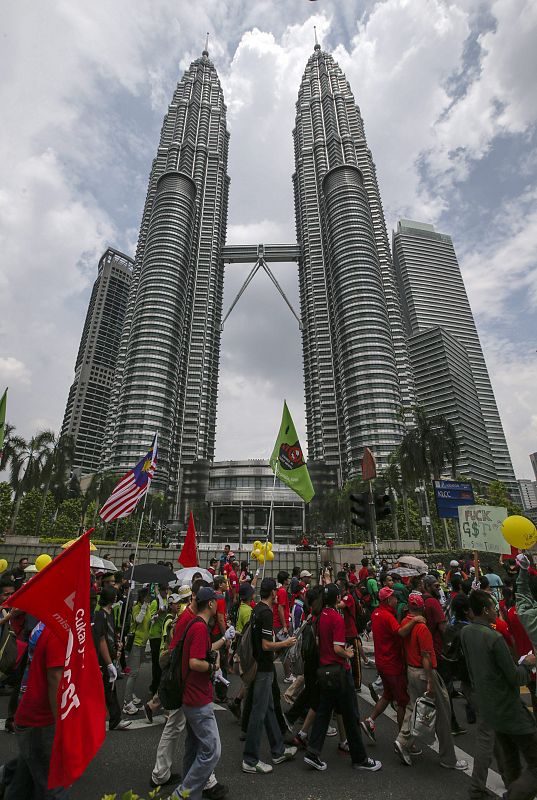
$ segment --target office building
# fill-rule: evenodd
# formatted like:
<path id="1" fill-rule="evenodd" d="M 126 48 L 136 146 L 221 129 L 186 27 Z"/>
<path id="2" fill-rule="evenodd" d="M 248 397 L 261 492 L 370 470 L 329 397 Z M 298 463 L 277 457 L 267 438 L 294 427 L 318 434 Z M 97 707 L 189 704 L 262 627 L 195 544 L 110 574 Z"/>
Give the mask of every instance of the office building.
<path id="1" fill-rule="evenodd" d="M 74 453 L 73 468 L 81 474 L 91 473 L 99 470 L 112 386 L 132 275 L 133 259 L 109 247 L 99 261 L 97 278 L 93 286 L 75 366 L 75 377 L 70 389 L 61 433 L 72 437 L 74 441 Z"/>
<path id="2" fill-rule="evenodd" d="M 518 482 L 521 499 L 522 503 L 522 507 L 525 511 L 531 509 L 537 509 L 537 481 L 533 481 L 530 479 L 520 479 Z"/>

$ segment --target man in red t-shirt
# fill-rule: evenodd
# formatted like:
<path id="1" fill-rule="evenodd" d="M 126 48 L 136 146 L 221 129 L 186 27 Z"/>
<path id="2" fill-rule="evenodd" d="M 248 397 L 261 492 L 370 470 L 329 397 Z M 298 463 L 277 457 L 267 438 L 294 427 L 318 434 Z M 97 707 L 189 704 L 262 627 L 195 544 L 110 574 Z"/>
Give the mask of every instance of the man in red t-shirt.
<path id="1" fill-rule="evenodd" d="M 55 731 L 55 722 L 57 715 L 57 695 L 65 664 L 66 646 L 49 629 L 39 622 L 30 635 L 28 654 L 29 669 L 21 685 L 22 697 L 14 717 L 19 750 L 16 769 L 12 780 L 7 788 L 6 800 L 20 800 L 27 797 L 53 797 L 57 800 L 63 800 L 68 797 L 67 788 L 58 788 L 47 793 L 48 774 Z"/>
<path id="2" fill-rule="evenodd" d="M 403 639 L 407 668 L 408 690 L 410 700 L 406 708 L 403 723 L 395 743 L 395 750 L 404 764 L 412 766 L 411 754 L 415 746 L 415 738 L 410 729 L 410 722 L 416 700 L 426 694 L 434 699 L 436 710 L 436 719 L 435 730 L 439 743 L 440 765 L 445 768 L 463 770 L 468 767 L 467 762 L 456 758 L 451 731 L 451 711 L 449 697 L 443 681 L 437 671 L 437 660 L 432 635 L 427 625 L 420 622 L 414 624 L 409 636 Z M 409 614 L 403 621 L 403 625 L 410 623 L 414 617 L 424 615 L 425 603 L 423 596 L 418 593 L 411 593 L 408 600 Z"/>
<path id="3" fill-rule="evenodd" d="M 358 582 L 358 578 L 356 574 L 356 565 L 352 562 L 349 567 L 348 579 L 349 583 L 353 584 L 357 584 Z"/>
<path id="4" fill-rule="evenodd" d="M 217 595 L 212 587 L 202 587 L 196 595 L 197 615 L 187 629 L 182 650 L 183 702 L 182 708 L 187 722 L 187 735 L 185 745 L 184 774 L 180 785 L 176 789 L 172 797 L 190 797 L 194 800 L 201 800 L 203 790 L 220 757 L 221 746 L 218 728 L 212 703 L 213 697 L 213 679 L 222 673 L 218 667 L 217 659 L 213 658 L 209 622 L 216 612 Z"/>
<path id="5" fill-rule="evenodd" d="M 342 715 L 353 769 L 375 771 L 381 768 L 381 763 L 368 757 L 363 744 L 359 724 L 359 714 L 349 661 L 354 656 L 354 648 L 345 646 L 345 627 L 343 619 L 335 608 L 340 599 L 340 588 L 335 584 L 329 584 L 323 588 L 323 597 L 324 607 L 319 617 L 317 625 L 320 671 L 323 676 L 319 680 L 320 698 L 304 761 L 310 766 L 321 771 L 326 770 L 327 765 L 320 757 L 329 723 L 334 710 Z M 329 668 L 323 671 L 323 667 Z"/>
<path id="6" fill-rule="evenodd" d="M 360 652 L 358 638 L 358 632 L 356 622 L 356 604 L 352 595 L 349 590 L 349 584 L 344 572 L 340 572 L 337 577 L 337 584 L 340 588 L 341 594 L 340 600 L 337 604 L 338 609 L 343 616 L 345 628 L 345 639 L 346 645 L 354 648 L 354 655 L 350 662 L 352 671 L 355 688 L 359 689 L 361 685 L 361 673 Z"/>
<path id="7" fill-rule="evenodd" d="M 272 607 L 273 615 L 273 626 L 275 637 L 277 641 L 283 641 L 288 638 L 289 634 L 290 614 L 290 606 L 288 590 L 290 583 L 290 574 L 286 571 L 280 571 L 277 575 L 278 588 L 277 589 L 276 600 Z M 284 683 L 292 684 L 295 679 L 291 673 L 291 669 L 288 660 L 284 660 Z"/>
<path id="8" fill-rule="evenodd" d="M 426 575 L 423 581 L 425 591 L 423 595 L 424 601 L 424 615 L 426 619 L 426 623 L 432 635 L 435 653 L 437 660 L 440 659 L 443 647 L 443 637 L 446 627 L 446 619 L 441 605 L 439 600 L 440 594 L 440 586 L 438 578 L 432 575 Z"/>
<path id="9" fill-rule="evenodd" d="M 364 557 L 361 561 L 362 566 L 358 574 L 358 582 L 367 581 L 369 574 L 369 562 L 368 558 Z"/>

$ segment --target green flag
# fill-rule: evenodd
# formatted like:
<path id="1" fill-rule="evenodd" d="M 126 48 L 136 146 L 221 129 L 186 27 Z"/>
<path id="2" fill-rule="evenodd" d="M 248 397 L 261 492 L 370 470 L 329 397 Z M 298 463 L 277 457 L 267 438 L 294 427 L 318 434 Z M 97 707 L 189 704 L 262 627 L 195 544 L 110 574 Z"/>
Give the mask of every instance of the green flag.
<path id="1" fill-rule="evenodd" d="M 6 414 L 7 398 L 7 387 L 0 401 L 0 459 L 3 451 L 5 424 Z"/>
<path id="2" fill-rule="evenodd" d="M 280 480 L 297 493 L 308 504 L 315 494 L 293 422 L 285 400 L 284 405 L 281 425 L 270 461 L 270 466 Z"/>

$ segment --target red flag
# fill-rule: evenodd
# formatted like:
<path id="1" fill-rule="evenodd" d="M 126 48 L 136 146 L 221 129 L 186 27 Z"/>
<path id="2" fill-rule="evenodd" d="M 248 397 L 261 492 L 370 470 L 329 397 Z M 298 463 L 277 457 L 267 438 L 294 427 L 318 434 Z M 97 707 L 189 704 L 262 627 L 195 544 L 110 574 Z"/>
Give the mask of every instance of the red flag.
<path id="1" fill-rule="evenodd" d="M 195 527 L 193 515 L 191 510 L 190 514 L 187 532 L 181 553 L 178 558 L 178 562 L 184 567 L 193 567 L 198 566 L 198 558 Z"/>
<path id="2" fill-rule="evenodd" d="M 376 478 L 376 463 L 375 458 L 371 450 L 367 447 L 365 447 L 363 456 L 361 464 L 362 478 L 364 480 L 371 480 Z"/>
<path id="3" fill-rule="evenodd" d="M 89 605 L 89 565 L 90 549 L 89 536 L 92 531 L 88 531 L 78 539 L 9 598 L 9 605 L 26 611 L 44 623 L 66 645 L 66 657 L 64 670 L 58 693 L 56 728 L 49 771 L 48 788 L 68 787 L 82 775 L 104 741 L 106 712 L 102 679 L 92 636 Z"/>

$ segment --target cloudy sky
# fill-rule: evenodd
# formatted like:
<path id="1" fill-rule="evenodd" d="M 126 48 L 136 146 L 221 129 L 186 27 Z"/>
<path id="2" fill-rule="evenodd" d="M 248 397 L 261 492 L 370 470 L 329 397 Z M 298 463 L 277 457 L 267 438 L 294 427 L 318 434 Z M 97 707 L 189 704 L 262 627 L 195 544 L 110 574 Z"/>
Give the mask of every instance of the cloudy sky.
<path id="1" fill-rule="evenodd" d="M 388 229 L 402 216 L 430 222 L 453 237 L 472 304 L 518 478 L 531 474 L 528 452 L 537 450 L 537 133 L 537 4 L 532 0 L 458 1 L 424 0 L 214 0 L 113 0 L 21 1 L 3 5 L 0 38 L 0 384 L 10 384 L 9 418 L 25 436 L 42 427 L 60 428 L 89 294 L 100 254 L 110 245 L 133 255 L 151 161 L 154 156 L 163 115 L 180 74 L 202 50 L 206 31 L 211 31 L 210 52 L 223 83 L 231 135 L 228 243 L 295 241 L 291 184 L 294 107 L 301 74 L 312 50 L 314 23 L 324 48 L 332 51 L 348 78 L 365 120 L 367 139 L 376 161 Z M 223 333 L 217 445 L 217 458 L 268 457 L 279 423 L 282 399 L 286 396 L 303 440 L 305 427 L 300 341 L 296 323 L 265 275 L 260 273 L 231 316 Z M 296 265 L 273 268 L 292 301 L 298 305 Z M 224 304 L 226 310 L 248 269 L 228 266 Z"/>

